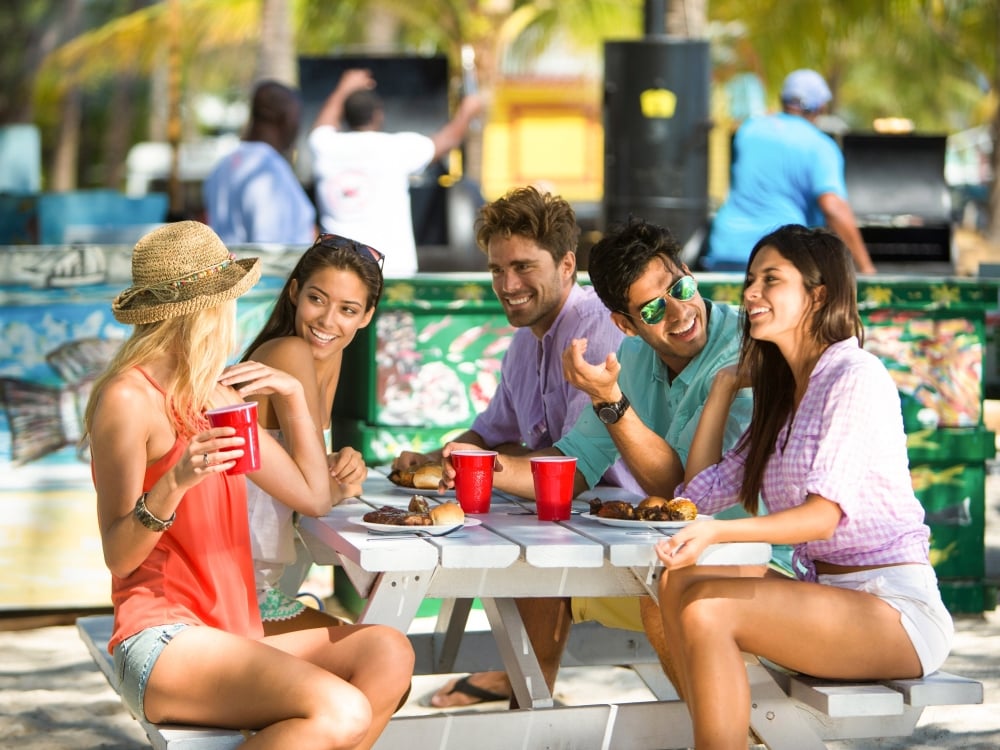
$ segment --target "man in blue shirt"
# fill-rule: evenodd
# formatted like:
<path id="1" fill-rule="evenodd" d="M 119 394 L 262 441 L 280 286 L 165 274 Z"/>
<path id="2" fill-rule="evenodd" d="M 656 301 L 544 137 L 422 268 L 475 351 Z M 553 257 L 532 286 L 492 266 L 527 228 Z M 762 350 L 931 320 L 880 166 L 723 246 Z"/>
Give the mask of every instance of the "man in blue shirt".
<path id="1" fill-rule="evenodd" d="M 832 96 L 824 79 L 814 70 L 799 69 L 786 76 L 781 93 L 782 113 L 750 118 L 738 129 L 733 142 L 732 180 L 728 197 L 714 218 L 706 254 L 699 263 L 707 271 L 743 271 L 752 248 L 761 237 L 780 226 L 791 223 L 809 226 L 828 226 L 841 237 L 850 250 L 858 273 L 870 274 L 875 270 L 847 199 L 843 155 L 835 141 L 815 126 L 815 118 L 824 111 Z"/>
<path id="2" fill-rule="evenodd" d="M 317 235 L 316 211 L 285 155 L 292 147 L 298 132 L 302 105 L 298 91 L 275 81 L 264 81 L 257 85 L 252 98 L 250 119 L 246 134 L 238 147 L 218 163 L 203 185 L 203 196 L 208 224 L 226 244 L 268 243 L 310 245 Z"/>
<path id="3" fill-rule="evenodd" d="M 612 228 L 590 251 L 589 272 L 594 288 L 625 338 L 616 353 L 610 351 L 597 365 L 586 362 L 587 339 L 575 339 L 563 354 L 564 373 L 568 381 L 588 395 L 594 408 L 583 411 L 573 428 L 550 448 L 519 456 L 500 454 L 503 469 L 494 475 L 494 487 L 529 499 L 535 497 L 529 457 L 541 455 L 577 455 L 575 495 L 592 487 L 620 456 L 633 476 L 620 484 L 640 495 L 672 497 L 674 488 L 683 480 L 684 462 L 715 372 L 738 359 L 741 330 L 738 313 L 730 307 L 703 299 L 687 266 L 680 259 L 681 248 L 667 229 L 635 219 L 624 226 Z M 656 605 L 648 598 L 538 598 L 518 600 L 518 606 L 548 685 L 552 688 L 572 621 L 596 620 L 608 626 L 645 631 L 667 670 L 669 655 Z M 749 422 L 753 408 L 749 388 L 735 400 L 726 426 L 725 449 L 732 447 Z M 503 671 L 470 675 L 465 682 L 493 694 L 510 694 Z M 446 457 L 459 444 L 448 444 L 443 452 Z M 446 465 L 445 476 L 454 476 L 450 465 Z"/>

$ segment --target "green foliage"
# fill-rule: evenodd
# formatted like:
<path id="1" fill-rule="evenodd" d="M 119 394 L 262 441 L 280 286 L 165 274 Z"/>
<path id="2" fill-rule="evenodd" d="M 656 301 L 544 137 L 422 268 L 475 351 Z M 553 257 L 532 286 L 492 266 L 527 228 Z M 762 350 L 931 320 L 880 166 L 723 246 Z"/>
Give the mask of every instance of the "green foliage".
<path id="1" fill-rule="evenodd" d="M 983 82 L 997 86 L 1000 2 L 994 0 L 841 0 L 834 2 L 815 2 L 803 0 L 711 0 L 708 11 L 716 29 L 716 58 L 725 60 L 724 76 L 746 71 L 759 74 L 775 107 L 783 75 L 798 67 L 811 67 L 824 74 L 835 94 L 834 109 L 854 129 L 870 129 L 873 118 L 885 116 L 909 117 L 922 132 L 952 132 L 977 123 L 976 105 L 984 98 Z"/>

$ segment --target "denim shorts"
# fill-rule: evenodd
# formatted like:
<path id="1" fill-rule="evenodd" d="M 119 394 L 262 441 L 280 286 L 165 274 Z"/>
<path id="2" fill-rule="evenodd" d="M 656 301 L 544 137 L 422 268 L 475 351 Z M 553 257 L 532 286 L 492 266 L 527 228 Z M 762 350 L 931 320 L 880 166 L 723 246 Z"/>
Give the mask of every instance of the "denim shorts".
<path id="1" fill-rule="evenodd" d="M 907 564 L 867 570 L 853 573 L 818 576 L 819 582 L 843 588 L 871 593 L 886 602 L 900 613 L 901 621 L 918 655 L 924 676 L 940 668 L 949 654 L 954 633 L 952 618 L 942 601 L 935 573 L 931 565 Z"/>
<path id="2" fill-rule="evenodd" d="M 144 711 L 144 696 L 150 673 L 161 652 L 177 633 L 190 626 L 186 624 L 176 623 L 147 628 L 119 643 L 113 651 L 114 668 L 118 681 L 118 690 L 125 705 L 136 718 L 143 721 L 148 721 Z"/>

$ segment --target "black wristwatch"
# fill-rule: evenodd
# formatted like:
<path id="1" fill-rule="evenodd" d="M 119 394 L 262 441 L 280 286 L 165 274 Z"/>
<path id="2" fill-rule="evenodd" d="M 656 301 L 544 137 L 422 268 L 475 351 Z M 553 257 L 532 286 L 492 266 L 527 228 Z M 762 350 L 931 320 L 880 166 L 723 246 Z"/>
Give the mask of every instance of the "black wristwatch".
<path id="1" fill-rule="evenodd" d="M 595 404 L 593 407 L 599 419 L 606 424 L 614 424 L 618 422 L 629 407 L 630 403 L 627 397 L 623 394 L 620 400 L 616 402 L 603 402 Z"/>

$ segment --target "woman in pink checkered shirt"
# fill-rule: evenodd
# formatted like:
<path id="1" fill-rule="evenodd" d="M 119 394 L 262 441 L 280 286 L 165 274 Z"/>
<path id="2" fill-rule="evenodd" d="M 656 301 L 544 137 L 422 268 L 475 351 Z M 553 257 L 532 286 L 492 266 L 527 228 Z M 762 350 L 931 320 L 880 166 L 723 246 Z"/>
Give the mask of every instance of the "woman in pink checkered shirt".
<path id="1" fill-rule="evenodd" d="M 789 224 L 760 239 L 751 253 L 743 293 L 744 330 L 739 364 L 717 374 L 700 420 L 678 496 L 689 497 L 707 515 L 739 502 L 753 515 L 762 500 L 769 514 L 745 519 L 695 522 L 656 546 L 658 555 L 670 572 L 661 585 L 660 606 L 668 639 L 680 644 L 681 690 L 691 711 L 697 748 L 746 748 L 751 698 L 742 652 L 750 652 L 795 671 L 831 679 L 882 679 L 919 677 L 940 668 L 950 649 L 954 626 L 941 598 L 929 559 L 929 530 L 912 488 L 898 391 L 881 361 L 861 347 L 863 329 L 857 307 L 855 277 L 850 254 L 841 240 L 829 232 Z M 705 548 L 716 542 L 758 541 L 794 545 L 795 578 L 729 567 L 692 567 Z M 722 455 L 723 424 L 737 391 L 750 385 L 755 405 L 750 426 L 733 451 Z"/>

